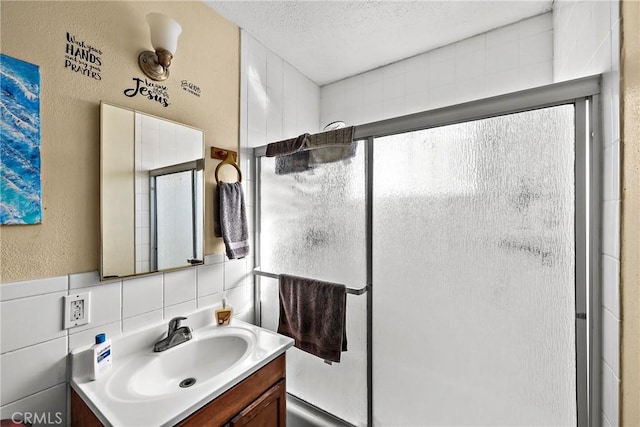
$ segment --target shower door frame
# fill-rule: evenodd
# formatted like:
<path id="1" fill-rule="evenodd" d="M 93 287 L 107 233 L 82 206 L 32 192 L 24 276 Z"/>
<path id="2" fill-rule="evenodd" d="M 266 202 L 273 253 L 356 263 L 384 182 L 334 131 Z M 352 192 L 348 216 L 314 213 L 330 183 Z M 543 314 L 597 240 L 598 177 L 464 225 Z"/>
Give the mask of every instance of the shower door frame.
<path id="1" fill-rule="evenodd" d="M 601 354 L 600 231 L 601 168 L 600 101 L 601 76 L 597 75 L 498 96 L 360 125 L 354 127 L 354 141 L 365 141 L 365 177 L 367 286 L 367 424 L 373 426 L 373 365 L 374 357 L 372 353 L 373 331 L 372 301 L 373 283 L 373 155 L 375 138 L 518 113 L 530 110 L 570 104 L 575 106 L 575 139 L 574 158 L 575 175 L 575 285 L 576 387 L 577 427 L 598 425 L 601 415 L 601 387 L 600 366 Z M 255 233 L 255 265 L 260 267 L 260 158 L 266 155 L 266 145 L 253 149 L 252 167 L 256 177 L 253 182 Z M 256 324 L 260 324 L 261 313 L 260 298 L 260 278 L 256 275 L 254 285 L 254 303 Z"/>

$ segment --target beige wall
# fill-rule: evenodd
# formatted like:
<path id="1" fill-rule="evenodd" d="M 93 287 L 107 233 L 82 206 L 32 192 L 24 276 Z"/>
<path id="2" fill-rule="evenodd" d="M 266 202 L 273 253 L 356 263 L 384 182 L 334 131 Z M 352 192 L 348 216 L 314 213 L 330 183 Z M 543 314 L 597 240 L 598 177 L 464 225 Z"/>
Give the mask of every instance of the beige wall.
<path id="1" fill-rule="evenodd" d="M 97 270 L 99 261 L 99 108 L 100 99 L 204 129 L 206 145 L 237 149 L 239 124 L 239 29 L 200 2 L 120 2 L 86 1 L 79 2 L 13 1 L 2 0 L 1 5 L 1 53 L 38 65 L 41 78 L 41 139 L 43 222 L 39 225 L 0 227 L 1 258 L 0 283 Z M 175 18 L 183 28 L 167 85 L 171 104 L 167 107 L 139 96 L 130 99 L 122 92 L 133 85 L 133 77 L 145 78 L 137 64 L 138 52 L 151 47 L 144 15 L 150 12 L 160 12 Z M 102 50 L 101 81 L 71 71 L 64 66 L 67 32 Z M 208 158 L 206 164 L 206 195 L 205 254 L 222 252 L 221 240 L 213 238 L 212 203 L 213 170 L 218 161 Z M 200 98 L 181 89 L 181 80 L 188 80 L 201 88 Z"/>
<path id="2" fill-rule="evenodd" d="M 622 148 L 622 210 L 621 233 L 621 349 L 621 426 L 640 426 L 640 199 L 640 2 L 624 0 L 621 8 L 623 29 L 622 44 L 622 80 L 621 84 Z"/>

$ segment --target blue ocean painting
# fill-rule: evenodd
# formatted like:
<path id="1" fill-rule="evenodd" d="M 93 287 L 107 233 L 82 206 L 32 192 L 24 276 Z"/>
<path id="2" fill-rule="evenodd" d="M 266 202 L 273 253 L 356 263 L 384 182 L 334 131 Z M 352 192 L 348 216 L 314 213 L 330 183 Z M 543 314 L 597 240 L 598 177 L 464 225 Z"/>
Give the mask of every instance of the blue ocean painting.
<path id="1" fill-rule="evenodd" d="M 40 147 L 40 75 L 38 66 L 4 55 L 0 53 L 0 87 L 1 91 L 0 102 L 0 224 L 36 224 L 42 222 L 41 183 L 40 172 L 41 168 Z"/>

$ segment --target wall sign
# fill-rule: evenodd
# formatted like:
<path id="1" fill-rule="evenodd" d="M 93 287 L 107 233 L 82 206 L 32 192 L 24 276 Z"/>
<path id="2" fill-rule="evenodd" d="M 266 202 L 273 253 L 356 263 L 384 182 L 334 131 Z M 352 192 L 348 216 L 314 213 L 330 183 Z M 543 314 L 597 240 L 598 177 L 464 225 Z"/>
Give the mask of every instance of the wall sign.
<path id="1" fill-rule="evenodd" d="M 201 89 L 196 84 L 192 83 L 187 80 L 181 80 L 181 86 L 183 90 L 195 96 L 200 97 L 201 93 Z"/>
<path id="2" fill-rule="evenodd" d="M 65 49 L 65 68 L 72 72 L 77 73 L 96 80 L 102 80 L 101 72 L 102 60 L 101 55 L 103 54 L 102 50 L 91 45 L 83 40 L 79 40 L 67 31 L 66 36 L 67 43 Z"/>
<path id="3" fill-rule="evenodd" d="M 36 224 L 42 222 L 42 204 L 40 171 L 41 167 L 40 148 L 40 78 L 38 66 L 4 55 L 0 53 L 0 87 L 2 95 L 2 114 L 0 114 L 0 171 L 0 224 Z"/>
<path id="4" fill-rule="evenodd" d="M 159 103 L 164 107 L 168 107 L 170 104 L 168 100 L 169 96 L 167 87 L 159 83 L 134 77 L 132 87 L 124 90 L 124 94 L 128 97 L 134 97 L 138 95 Z"/>

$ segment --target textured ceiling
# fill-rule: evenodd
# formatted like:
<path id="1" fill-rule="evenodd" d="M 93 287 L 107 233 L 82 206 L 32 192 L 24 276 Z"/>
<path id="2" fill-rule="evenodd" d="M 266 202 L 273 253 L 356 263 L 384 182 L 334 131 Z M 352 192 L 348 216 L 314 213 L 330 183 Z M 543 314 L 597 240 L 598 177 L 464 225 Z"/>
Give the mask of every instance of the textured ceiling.
<path id="1" fill-rule="evenodd" d="M 461 1 L 457 0 L 423 1 L 246 1 L 240 0 L 230 1 L 204 0 L 208 5 L 232 22 L 236 24 L 318 84 L 323 85 L 421 53 L 551 10 L 553 0 L 481 0 Z"/>

